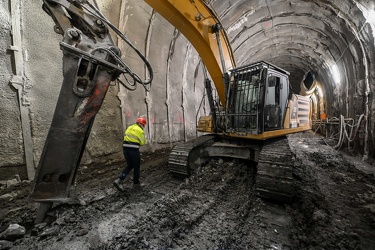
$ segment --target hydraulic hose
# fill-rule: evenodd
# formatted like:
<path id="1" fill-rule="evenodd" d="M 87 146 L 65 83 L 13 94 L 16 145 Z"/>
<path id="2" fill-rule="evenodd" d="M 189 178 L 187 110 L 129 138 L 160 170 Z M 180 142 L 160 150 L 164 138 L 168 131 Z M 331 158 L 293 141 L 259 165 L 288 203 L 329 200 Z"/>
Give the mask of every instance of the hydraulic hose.
<path id="1" fill-rule="evenodd" d="M 86 6 L 82 5 L 82 8 L 86 9 L 89 13 L 95 16 L 99 19 L 107 24 L 115 33 L 133 49 L 142 60 L 146 66 L 147 69 L 149 73 L 149 79 L 144 81 L 141 80 L 139 76 L 131 71 L 129 67 L 125 67 L 126 74 L 127 73 L 133 78 L 134 82 L 137 82 L 143 85 L 146 90 L 148 90 L 151 88 L 151 83 L 153 79 L 153 72 L 152 68 L 150 64 L 145 57 L 118 28 L 109 21 L 96 7 L 87 1 L 87 3 L 90 7 L 91 9 L 87 8 Z M 125 86 L 123 82 L 119 80 L 122 85 L 129 89 L 129 88 Z M 121 65 L 125 65 L 126 64 L 122 62 Z M 149 87 L 146 87 L 146 85 L 150 85 Z M 95 12 L 91 11 L 92 8 Z M 129 82 L 125 76 L 125 79 Z M 119 60 L 122 61 L 121 59 Z"/>

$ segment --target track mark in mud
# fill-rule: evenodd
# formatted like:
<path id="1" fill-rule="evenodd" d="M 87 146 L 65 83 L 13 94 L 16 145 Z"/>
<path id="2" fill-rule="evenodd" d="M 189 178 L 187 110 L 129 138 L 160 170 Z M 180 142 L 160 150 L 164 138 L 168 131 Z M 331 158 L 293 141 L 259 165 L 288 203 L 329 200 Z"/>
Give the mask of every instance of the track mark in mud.
<path id="1" fill-rule="evenodd" d="M 364 210 L 361 204 L 361 200 L 357 199 L 359 195 L 367 192 L 368 188 L 367 184 L 375 183 L 374 179 L 360 171 L 347 161 L 340 152 L 335 150 L 324 143 L 322 137 L 309 132 L 288 136 L 291 144 L 297 155 L 298 164 L 296 167 L 296 174 L 298 178 L 297 185 L 297 200 L 292 209 L 294 229 L 291 235 L 294 240 L 294 245 L 301 248 L 316 247 L 327 249 L 339 248 L 340 249 L 369 249 L 375 246 L 374 239 L 375 235 L 374 231 L 365 230 L 365 228 L 371 228 L 371 222 L 375 226 L 374 214 Z M 371 201 L 373 202 L 375 197 L 372 197 Z"/>
<path id="2" fill-rule="evenodd" d="M 152 206 L 149 206 L 145 215 L 136 222 L 138 229 L 135 234 L 129 232 L 125 236 L 114 239 L 108 248 L 113 249 L 126 248 L 143 249 L 244 249 L 250 247 L 257 249 L 288 245 L 285 242 L 286 235 L 284 229 L 279 229 L 275 223 L 279 218 L 279 227 L 286 226 L 288 220 L 283 221 L 281 213 L 278 214 L 271 210 L 261 210 L 267 206 L 254 196 L 253 186 L 255 169 L 239 161 L 227 161 L 220 159 L 215 159 L 199 169 L 176 189 L 164 195 L 155 201 Z M 276 235 L 271 239 L 262 239 L 258 237 L 272 234 Z M 270 219 L 263 224 L 260 220 Z"/>
<path id="3" fill-rule="evenodd" d="M 144 156 L 149 160 L 142 162 L 141 180 L 147 185 L 141 190 L 132 189 L 131 178 L 127 179 L 127 192 L 120 192 L 113 188 L 112 183 L 122 169 L 118 166 L 98 166 L 82 174 L 77 185 L 80 203 L 56 205 L 50 215 L 49 223 L 32 228 L 27 227 L 28 232 L 24 238 L 15 241 L 13 249 L 174 249 L 302 249 L 375 249 L 375 184 L 374 177 L 358 171 L 335 151 L 330 152 L 320 137 L 310 133 L 300 133 L 290 137 L 290 143 L 295 149 L 298 165 L 295 169 L 298 193 L 296 201 L 290 207 L 267 203 L 255 196 L 253 188 L 255 168 L 240 161 L 233 161 L 225 159 L 214 159 L 198 170 L 187 180 L 174 179 L 167 171 L 168 150 Z M 23 199 L 30 192 L 27 184 L 16 187 L 8 192 L 18 191 L 23 198 L 16 200 L 2 200 L 2 227 L 11 222 L 31 222 L 36 210 Z"/>

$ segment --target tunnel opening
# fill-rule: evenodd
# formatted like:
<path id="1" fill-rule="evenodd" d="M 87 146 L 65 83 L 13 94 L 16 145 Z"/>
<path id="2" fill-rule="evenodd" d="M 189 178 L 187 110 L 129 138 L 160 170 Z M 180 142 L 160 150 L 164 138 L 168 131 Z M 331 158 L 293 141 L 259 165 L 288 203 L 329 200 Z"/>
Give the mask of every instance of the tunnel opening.
<path id="1" fill-rule="evenodd" d="M 314 84 L 315 78 L 313 74 L 309 71 L 306 75 L 303 81 L 304 84 L 307 89 L 311 89 L 312 85 Z"/>

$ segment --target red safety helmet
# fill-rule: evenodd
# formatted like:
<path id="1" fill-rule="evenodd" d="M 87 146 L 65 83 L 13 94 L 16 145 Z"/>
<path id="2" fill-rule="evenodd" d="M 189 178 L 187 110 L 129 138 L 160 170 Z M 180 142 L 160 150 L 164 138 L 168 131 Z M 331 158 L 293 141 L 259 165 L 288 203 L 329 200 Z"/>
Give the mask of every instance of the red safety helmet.
<path id="1" fill-rule="evenodd" d="M 143 126 L 147 125 L 146 124 L 146 119 L 142 117 L 141 117 L 137 119 L 136 122 L 137 123 L 141 124 Z"/>

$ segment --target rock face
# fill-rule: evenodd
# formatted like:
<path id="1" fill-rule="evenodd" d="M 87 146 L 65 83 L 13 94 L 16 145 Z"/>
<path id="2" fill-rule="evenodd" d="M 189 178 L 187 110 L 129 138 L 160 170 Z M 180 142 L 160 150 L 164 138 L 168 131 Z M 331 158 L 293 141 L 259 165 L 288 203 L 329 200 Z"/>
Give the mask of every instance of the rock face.
<path id="1" fill-rule="evenodd" d="M 17 224 L 10 224 L 8 228 L 3 232 L 0 235 L 0 239 L 6 240 L 8 241 L 12 241 L 16 239 L 21 238 L 25 235 L 26 231 L 25 227 L 21 226 Z"/>

